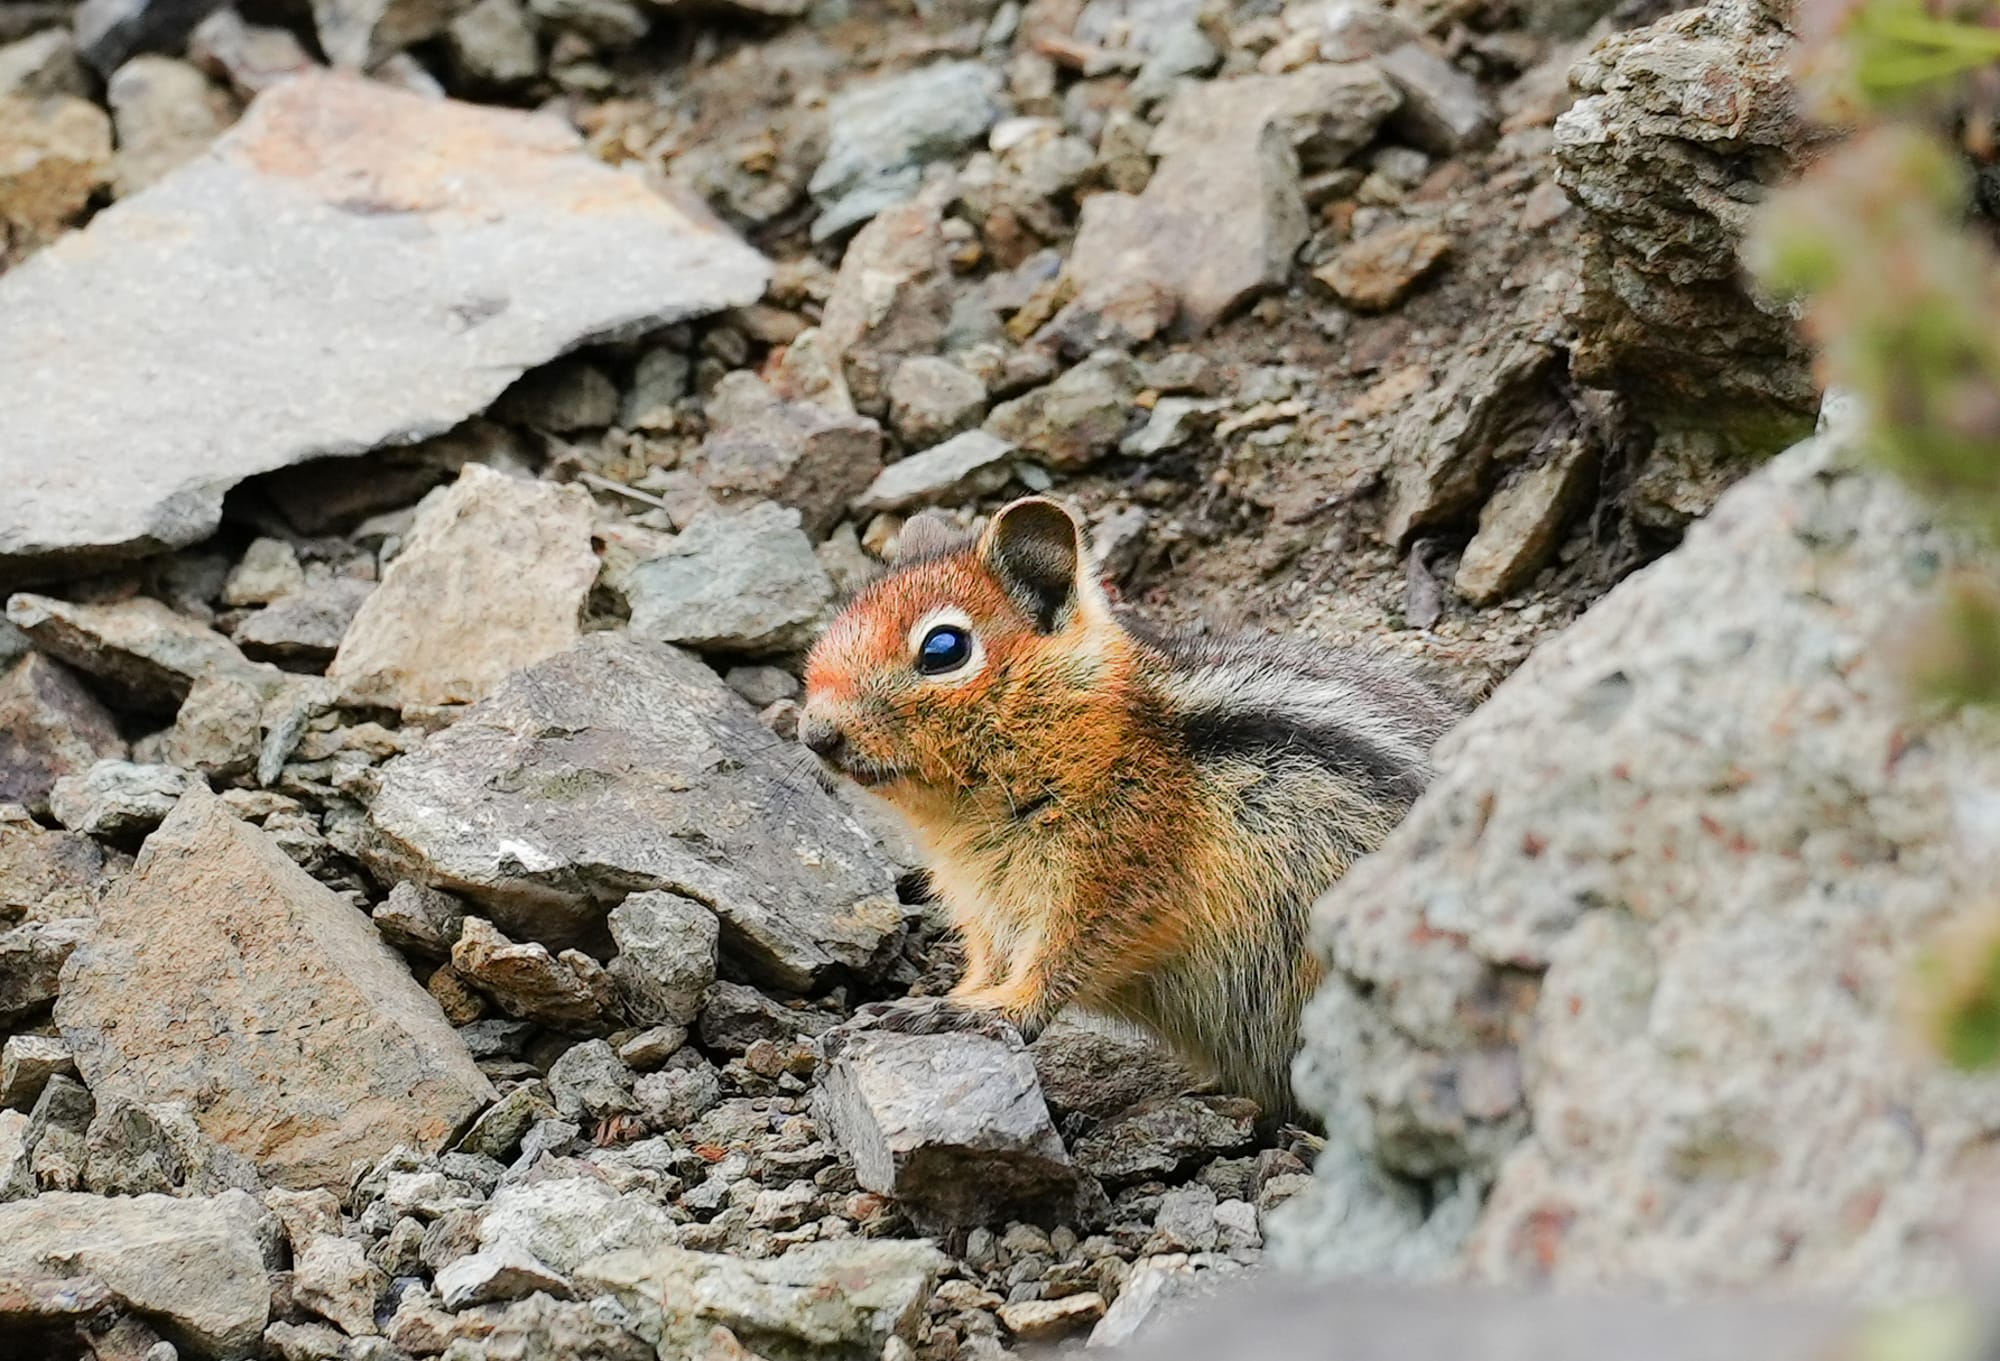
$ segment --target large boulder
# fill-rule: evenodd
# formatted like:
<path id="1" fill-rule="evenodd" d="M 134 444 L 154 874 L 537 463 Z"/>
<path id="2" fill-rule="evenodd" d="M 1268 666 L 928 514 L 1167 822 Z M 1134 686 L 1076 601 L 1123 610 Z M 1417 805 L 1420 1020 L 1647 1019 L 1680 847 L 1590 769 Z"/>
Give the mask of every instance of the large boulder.
<path id="1" fill-rule="evenodd" d="M 268 1180 L 285 1187 L 344 1187 L 357 1163 L 371 1163 L 399 1144 L 435 1151 L 495 1096 L 458 1034 L 362 913 L 299 869 L 267 834 L 237 819 L 222 801 L 197 783 L 147 842 L 132 872 L 100 905 L 93 933 L 66 964 L 55 1017 L 83 1075 L 100 1099 L 186 1102 L 204 1134 L 253 1161 Z"/>
<path id="2" fill-rule="evenodd" d="M 227 489 L 247 477 L 318 457 L 360 453 L 441 433 L 483 410 L 524 371 L 595 339 L 631 333 L 756 300 L 768 275 L 767 261 L 723 230 L 582 153 L 579 137 L 557 120 L 413 95 L 362 79 L 313 72 L 269 89 L 216 146 L 0 279 L 0 369 L 14 378 L 1 391 L 0 583 L 43 578 L 198 541 L 214 533 Z"/>
<path id="3" fill-rule="evenodd" d="M 408 877 L 476 899 L 508 934 L 558 947 L 603 939 L 605 913 L 631 892 L 662 888 L 708 905 L 718 917 L 724 959 L 763 983 L 802 991 L 840 972 L 872 973 L 898 937 L 902 921 L 893 871 L 869 836 L 819 787 L 793 747 L 778 742 L 744 701 L 688 652 L 604 632 L 518 674 L 448 730 L 386 768 L 372 811 L 368 858 L 386 878 Z"/>
<path id="4" fill-rule="evenodd" d="M 1438 751 L 1438 778 L 1400 829 L 1320 903 L 1316 923 L 1330 978 L 1310 1012 L 1299 1089 L 1328 1119 L 1332 1143 L 1282 1242 L 1292 1261 L 1350 1269 L 1469 1270 L 1474 1276 L 1578 1285 L 1641 1281 L 1666 1289 L 1758 1285 L 1883 1292 L 1931 1288 L 1952 1269 L 1947 1234 L 2000 1128 L 2000 1076 L 1960 1076 L 1912 1043 L 1902 1021 L 1916 951 L 1959 911 L 1991 896 L 1991 837 L 1969 810 L 1991 807 L 2000 785 L 2000 749 L 1971 723 L 1924 712 L 1901 676 L 1899 636 L 1963 548 L 1885 477 L 1851 466 L 1835 436 L 1798 446 L 1732 491 L 1676 552 L 1627 581 L 1521 667 Z"/>

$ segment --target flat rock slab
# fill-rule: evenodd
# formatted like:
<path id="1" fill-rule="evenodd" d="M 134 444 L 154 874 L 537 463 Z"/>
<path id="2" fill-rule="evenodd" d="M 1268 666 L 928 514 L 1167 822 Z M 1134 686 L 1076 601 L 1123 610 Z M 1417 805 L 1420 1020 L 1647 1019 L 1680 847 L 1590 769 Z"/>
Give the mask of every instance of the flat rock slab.
<path id="1" fill-rule="evenodd" d="M 412 878 L 477 899 L 510 935 L 561 947 L 601 936 L 605 912 L 630 892 L 664 888 L 704 903 L 719 917 L 723 955 L 760 982 L 789 989 L 808 989 L 835 971 L 871 972 L 893 941 L 903 920 L 891 869 L 872 840 L 822 791 L 793 748 L 776 740 L 747 705 L 689 653 L 609 633 L 591 635 L 566 652 L 519 673 L 423 749 L 388 765 L 372 811 L 367 858 L 385 878 Z"/>
<path id="2" fill-rule="evenodd" d="M 755 301 L 768 278 L 768 262 L 725 230 L 584 155 L 577 135 L 551 119 L 411 95 L 352 77 L 313 72 L 270 89 L 215 147 L 0 279 L 0 486 L 0 583 L 33 581 L 200 540 L 216 528 L 224 493 L 241 479 L 317 457 L 359 453 L 440 433 L 482 410 L 523 372 L 579 345 Z"/>
<path id="3" fill-rule="evenodd" d="M 821 1040 L 826 1059 L 812 1102 L 818 1128 L 853 1159 L 860 1186 L 898 1198 L 919 1222 L 934 1226 L 970 1226 L 1060 1209 L 1075 1196 L 1076 1178 L 1041 1092 L 1033 1059 L 1017 1035 L 963 1030 L 938 1034 L 904 1034 L 865 1028 L 842 1028 Z"/>
<path id="4" fill-rule="evenodd" d="M 420 510 L 407 544 L 390 564 L 379 588 L 366 598 L 345 635 L 328 673 L 346 705 L 389 707 L 469 703 L 482 698 L 509 673 L 564 650 L 579 637 L 582 609 L 599 570 L 590 535 L 595 512 L 587 491 L 504 475 L 480 464 L 467 464 L 455 485 Z"/>
<path id="5" fill-rule="evenodd" d="M 76 1193 L 52 1193 L 0 1206 L 0 1280 L 44 1283 L 87 1276 L 101 1281 L 111 1296 L 162 1329 L 172 1340 L 200 1355 L 234 1358 L 258 1355 L 271 1301 L 258 1230 L 263 1212 L 246 1192 L 230 1192 L 210 1200 L 160 1196 L 106 1197 Z"/>
<path id="6" fill-rule="evenodd" d="M 94 935 L 72 955 L 64 973 L 57 1021 L 94 1093 L 138 1103 L 185 1101 L 205 1134 L 254 1162 L 269 1181 L 288 1188 L 345 1187 L 355 1162 L 372 1162 L 398 1144 L 435 1151 L 495 1095 L 458 1035 L 364 916 L 301 870 L 261 831 L 236 819 L 221 800 L 196 786 L 147 842 L 131 873 L 101 905 Z"/>

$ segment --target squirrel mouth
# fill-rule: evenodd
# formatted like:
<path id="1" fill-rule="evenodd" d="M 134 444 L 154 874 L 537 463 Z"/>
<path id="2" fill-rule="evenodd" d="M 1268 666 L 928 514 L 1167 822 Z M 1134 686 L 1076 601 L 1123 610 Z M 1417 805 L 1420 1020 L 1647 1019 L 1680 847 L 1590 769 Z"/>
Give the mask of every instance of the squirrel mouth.
<path id="1" fill-rule="evenodd" d="M 839 773 L 863 787 L 873 787 L 900 778 L 901 772 L 892 767 L 849 754 L 834 762 L 830 762 Z"/>

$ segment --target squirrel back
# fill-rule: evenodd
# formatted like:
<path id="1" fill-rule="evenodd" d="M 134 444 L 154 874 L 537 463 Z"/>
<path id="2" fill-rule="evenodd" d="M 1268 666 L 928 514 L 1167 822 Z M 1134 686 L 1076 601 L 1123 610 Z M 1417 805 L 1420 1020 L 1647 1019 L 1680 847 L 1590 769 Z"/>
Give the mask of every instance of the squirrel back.
<path id="1" fill-rule="evenodd" d="M 906 525 L 896 569 L 851 602 L 811 653 L 800 738 L 824 759 L 898 808 L 923 847 L 934 887 L 965 944 L 968 970 L 951 997 L 958 1006 L 999 1013 L 1031 1035 L 1071 1002 L 1137 1022 L 1273 1114 L 1294 1114 L 1289 1078 L 1301 1008 L 1320 978 L 1306 935 L 1311 904 L 1392 828 L 1429 779 L 1428 751 L 1461 711 L 1438 691 L 1388 660 L 1288 641 L 1197 639 L 1156 632 L 1116 613 L 1089 567 L 1080 526 L 1059 503 L 1034 497 L 1006 506 L 976 540 L 922 515 Z"/>

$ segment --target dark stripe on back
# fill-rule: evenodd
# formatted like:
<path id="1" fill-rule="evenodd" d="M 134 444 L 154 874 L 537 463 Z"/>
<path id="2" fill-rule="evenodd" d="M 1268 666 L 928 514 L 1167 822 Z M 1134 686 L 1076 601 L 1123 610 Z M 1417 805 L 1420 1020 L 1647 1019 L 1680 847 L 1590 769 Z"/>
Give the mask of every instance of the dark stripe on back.
<path id="1" fill-rule="evenodd" d="M 1286 754 L 1310 759 L 1363 790 L 1373 800 L 1404 805 L 1414 800 L 1424 787 L 1427 772 L 1351 730 L 1301 723 L 1291 716 L 1271 713 L 1232 713 L 1206 709 L 1183 716 L 1181 733 L 1191 755 L 1199 764 L 1236 758 L 1258 766 L 1268 764 L 1273 757 Z"/>

